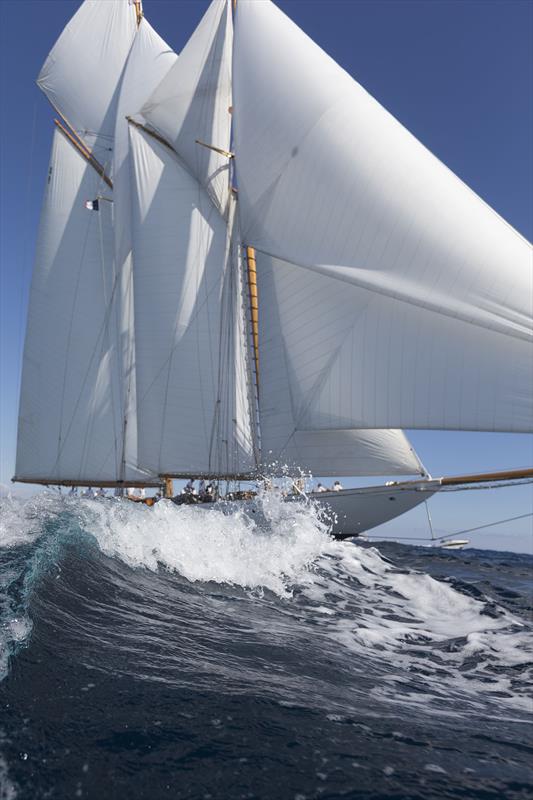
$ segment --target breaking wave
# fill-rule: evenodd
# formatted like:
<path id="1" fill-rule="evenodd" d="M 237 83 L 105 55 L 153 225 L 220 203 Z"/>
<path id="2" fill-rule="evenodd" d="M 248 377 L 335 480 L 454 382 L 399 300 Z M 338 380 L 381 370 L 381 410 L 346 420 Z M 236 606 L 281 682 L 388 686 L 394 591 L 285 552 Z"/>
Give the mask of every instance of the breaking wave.
<path id="1" fill-rule="evenodd" d="M 451 745 L 458 729 L 468 743 L 476 728 L 502 735 L 502 726 L 510 743 L 523 739 L 522 729 L 531 718 L 533 644 L 524 591 L 502 591 L 502 586 L 525 586 L 523 557 L 504 563 L 502 554 L 442 553 L 421 548 L 389 547 L 387 553 L 363 543 L 335 542 L 312 503 L 286 503 L 275 493 L 263 496 L 261 514 L 160 502 L 153 508 L 114 499 L 73 499 L 47 492 L 27 502 L 11 498 L 2 501 L 0 539 L 0 669 L 4 688 L 15 696 L 3 746 L 0 741 L 0 780 L 10 787 L 26 785 L 12 756 L 25 729 L 20 717 L 27 702 L 42 715 L 41 726 L 56 713 L 46 698 L 67 692 L 69 706 L 77 703 L 100 714 L 127 685 L 139 712 L 150 716 L 149 702 L 181 703 L 192 694 L 199 708 L 210 697 L 207 708 L 221 707 L 208 725 L 221 720 L 235 697 L 249 709 L 241 725 L 248 726 L 250 714 L 272 713 L 283 731 L 291 715 L 319 715 L 326 725 L 342 727 L 342 736 L 364 735 L 374 758 L 380 759 L 379 738 L 386 727 L 393 742 L 411 746 L 402 720 L 434 731 Z M 451 767 L 434 754 L 415 769 L 430 769 L 434 781 Z M 462 581 L 453 575 L 466 561 L 479 572 L 474 580 Z M 84 726 L 67 734 L 78 737 L 80 756 L 89 747 Z M 26 797 L 39 797 L 39 784 L 30 784 Z M 491 564 L 492 583 L 486 581 L 486 563 Z M 61 726 L 48 736 L 64 737 Z M 55 686 L 59 669 L 62 689 Z"/>

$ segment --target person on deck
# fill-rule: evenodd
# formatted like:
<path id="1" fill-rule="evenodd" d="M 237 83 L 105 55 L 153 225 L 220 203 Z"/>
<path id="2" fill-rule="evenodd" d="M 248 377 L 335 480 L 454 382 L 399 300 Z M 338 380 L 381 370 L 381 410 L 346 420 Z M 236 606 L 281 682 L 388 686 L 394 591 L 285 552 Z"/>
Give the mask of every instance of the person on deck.
<path id="1" fill-rule="evenodd" d="M 343 488 L 339 481 L 335 481 L 333 487 L 332 486 L 332 491 L 341 491 Z"/>
<path id="2" fill-rule="evenodd" d="M 318 483 L 318 484 L 315 491 L 318 493 L 325 492 L 328 490 L 320 483 Z"/>

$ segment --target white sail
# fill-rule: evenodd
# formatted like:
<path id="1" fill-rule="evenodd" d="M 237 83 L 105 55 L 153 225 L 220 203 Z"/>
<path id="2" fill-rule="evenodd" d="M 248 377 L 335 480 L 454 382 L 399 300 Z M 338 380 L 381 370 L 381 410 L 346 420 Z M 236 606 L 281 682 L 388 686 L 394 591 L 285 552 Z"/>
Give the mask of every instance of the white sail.
<path id="1" fill-rule="evenodd" d="M 337 428 L 321 430 L 315 419 L 309 422 L 308 407 L 327 375 L 331 332 L 335 325 L 341 325 L 342 290 L 338 295 L 329 318 L 324 312 L 321 288 L 314 286 L 312 280 L 305 285 L 299 283 L 300 272 L 295 268 L 257 254 L 257 276 L 260 305 L 259 321 L 261 438 L 263 463 L 276 471 L 295 466 L 314 474 L 332 476 L 363 475 L 424 474 L 424 469 L 403 432 L 398 430 L 360 430 Z M 335 398 L 338 386 L 329 384 L 329 397 L 331 401 Z M 292 352 L 292 347 L 298 347 L 297 353 Z"/>
<path id="2" fill-rule="evenodd" d="M 120 337 L 123 381 L 121 387 L 121 403 L 123 419 L 127 421 L 127 434 L 125 440 L 125 459 L 137 464 L 137 437 L 135 360 L 133 275 L 132 270 L 132 235 L 131 170 L 129 160 L 129 137 L 127 117 L 138 109 L 175 62 L 177 56 L 155 31 L 144 17 L 140 23 L 124 69 L 117 104 L 113 156 L 115 259 L 117 267 L 118 279 L 117 302 L 114 309 L 117 327 L 120 332 Z"/>
<path id="3" fill-rule="evenodd" d="M 288 370 L 292 393 L 306 401 L 298 407 L 298 427 L 307 429 L 390 428 L 422 428 L 533 431 L 532 258 L 530 245 L 446 168 L 269 0 L 239 0 L 236 16 L 233 80 L 236 160 L 242 240 L 277 259 L 273 264 L 286 363 L 278 366 L 278 380 Z M 259 298 L 264 330 L 275 311 Z"/>
<path id="4" fill-rule="evenodd" d="M 236 247 L 224 221 L 205 192 L 170 150 L 145 133 L 131 126 L 130 133 L 133 166 L 135 330 L 136 340 L 138 443 L 139 464 L 161 474 L 220 475 L 249 473 L 255 465 L 246 387 L 243 383 L 247 376 L 240 307 L 241 289 L 234 265 Z"/>
<path id="5" fill-rule="evenodd" d="M 198 140 L 226 151 L 230 151 L 230 132 L 232 27 L 229 0 L 213 0 L 196 30 L 188 41 L 174 66 L 160 84 L 141 110 L 143 116 L 173 147 L 215 201 L 220 210 L 224 210 L 228 201 L 228 158 L 198 144 Z"/>
<path id="6" fill-rule="evenodd" d="M 85 0 L 63 31 L 46 60 L 36 81 L 52 104 L 86 144 L 91 148 L 102 165 L 110 169 L 112 139 L 114 135 L 119 83 L 137 29 L 135 7 L 127 0 Z"/>
<path id="7" fill-rule="evenodd" d="M 98 211 L 88 210 L 84 205 L 103 195 L 110 198 L 110 192 L 97 173 L 61 132 L 55 132 L 42 214 L 30 298 L 24 355 L 18 431 L 16 479 L 53 482 L 72 481 L 83 483 L 115 481 L 121 470 L 123 428 L 119 399 L 121 378 L 116 345 L 116 331 L 111 323 L 111 312 L 116 284 L 113 250 L 112 203 L 100 198 Z M 151 482 L 149 476 L 126 463 L 125 480 Z"/>

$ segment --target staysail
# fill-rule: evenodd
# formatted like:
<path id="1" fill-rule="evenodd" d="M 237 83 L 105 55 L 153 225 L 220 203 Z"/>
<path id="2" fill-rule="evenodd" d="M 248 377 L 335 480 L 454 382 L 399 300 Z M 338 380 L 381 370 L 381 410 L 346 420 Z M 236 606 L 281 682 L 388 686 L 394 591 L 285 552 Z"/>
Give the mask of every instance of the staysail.
<path id="1" fill-rule="evenodd" d="M 213 0 L 197 28 L 183 49 L 177 62 L 141 109 L 141 114 L 174 148 L 220 209 L 224 211 L 228 202 L 229 162 L 228 157 L 203 145 L 212 145 L 223 151 L 230 151 L 231 115 L 231 83 L 232 27 L 230 0 Z"/>
<path id="2" fill-rule="evenodd" d="M 135 327 L 137 375 L 138 458 L 140 464 L 153 471 L 168 475 L 246 475 L 254 469 L 255 463 L 248 396 L 248 375 L 242 313 L 242 290 L 236 265 L 239 252 L 230 229 L 205 191 L 173 152 L 145 132 L 131 125 L 130 135 L 133 172 Z"/>
<path id="3" fill-rule="evenodd" d="M 40 226 L 30 298 L 23 366 L 17 449 L 16 480 L 55 483 L 70 481 L 82 484 L 115 482 L 121 468 L 122 416 L 114 331 L 110 312 L 117 282 L 114 260 L 112 206 L 109 189 L 95 170 L 59 128 L 55 133 Z M 154 479 L 128 462 L 124 470 L 124 480 L 150 485 Z"/>
<path id="4" fill-rule="evenodd" d="M 298 427 L 311 430 L 362 428 L 421 428 L 521 431 L 533 430 L 531 350 L 532 336 L 532 252 L 529 244 L 446 168 L 269 0 L 239 0 L 236 14 L 233 83 L 236 164 L 242 237 L 270 258 L 277 306 L 261 303 L 264 329 L 280 324 L 285 362 L 272 363 L 269 381 L 261 381 L 263 394 L 288 376 L 297 408 Z"/>

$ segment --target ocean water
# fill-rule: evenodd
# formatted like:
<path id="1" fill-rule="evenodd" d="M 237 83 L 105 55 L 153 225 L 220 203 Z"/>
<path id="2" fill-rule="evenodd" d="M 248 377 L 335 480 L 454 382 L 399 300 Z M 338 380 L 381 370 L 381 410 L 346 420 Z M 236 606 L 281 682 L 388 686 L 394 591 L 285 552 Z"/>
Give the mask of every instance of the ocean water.
<path id="1" fill-rule="evenodd" d="M 0 523 L 0 800 L 51 798 L 206 798 L 275 798 L 297 800 L 316 798 L 444 798 L 523 799 L 533 797 L 531 576 L 532 557 L 474 550 L 455 552 L 392 544 L 379 546 L 332 541 L 311 505 L 284 504 L 274 495 L 265 501 L 265 522 L 261 528 L 244 516 L 162 502 L 152 509 L 120 500 L 71 500 L 50 492 L 28 501 L 2 499 Z"/>

